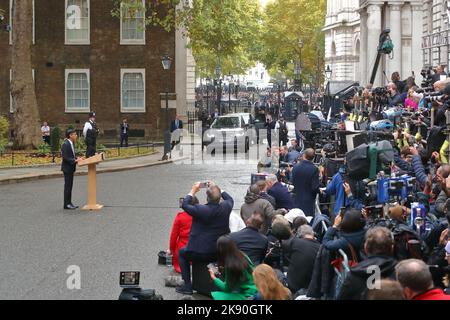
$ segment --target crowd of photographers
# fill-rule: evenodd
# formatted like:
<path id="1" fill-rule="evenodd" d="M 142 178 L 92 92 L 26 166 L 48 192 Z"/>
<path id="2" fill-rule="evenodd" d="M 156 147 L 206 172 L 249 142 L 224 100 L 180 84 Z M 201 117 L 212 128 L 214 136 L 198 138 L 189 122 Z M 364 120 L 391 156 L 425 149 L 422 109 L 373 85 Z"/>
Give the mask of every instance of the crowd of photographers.
<path id="1" fill-rule="evenodd" d="M 392 75 L 392 82 L 385 88 L 367 88 L 352 98 L 340 120 L 351 119 L 358 123 L 366 122 L 372 140 L 348 152 L 343 163 L 336 165 L 332 148 L 324 147 L 321 152 L 311 149 L 301 150 L 295 142 L 289 147 L 279 147 L 279 174 L 269 174 L 249 188 L 240 211 L 243 227 L 230 223 L 234 204 L 233 197 L 212 182 L 194 184 L 191 191 L 182 204 L 183 212 L 178 214 L 172 231 L 171 244 L 175 270 L 181 272 L 183 282 L 175 291 L 192 296 L 191 265 L 198 264 L 208 265 L 209 276 L 216 287 L 210 295 L 215 299 L 231 300 L 238 299 L 286 300 L 291 299 L 343 299 L 450 300 L 450 226 L 450 166 L 448 159 L 447 125 L 445 116 L 450 98 L 450 83 L 441 67 L 433 74 L 423 74 L 425 80 L 419 89 L 413 77 L 401 82 L 398 72 Z M 392 121 L 392 126 L 381 132 L 369 125 L 382 119 Z M 199 204 L 196 195 L 202 188 L 206 188 L 207 204 Z M 390 108 L 401 109 L 397 114 Z"/>

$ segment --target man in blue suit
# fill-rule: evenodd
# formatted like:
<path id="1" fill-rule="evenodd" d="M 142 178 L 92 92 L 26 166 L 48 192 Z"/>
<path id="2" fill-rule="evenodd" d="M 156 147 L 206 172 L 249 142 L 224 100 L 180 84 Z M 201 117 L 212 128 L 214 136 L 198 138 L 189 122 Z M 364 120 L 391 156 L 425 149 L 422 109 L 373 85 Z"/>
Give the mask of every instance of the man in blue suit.
<path id="1" fill-rule="evenodd" d="M 229 224 L 229 218 L 234 205 L 234 201 L 230 195 L 221 191 L 219 187 L 212 182 L 208 182 L 208 188 L 206 192 L 207 198 L 207 205 L 198 204 L 193 206 L 192 201 L 193 197 L 200 191 L 201 183 L 198 182 L 193 185 L 191 192 L 184 198 L 182 209 L 193 217 L 189 240 L 187 246 L 179 250 L 179 261 L 184 285 L 176 288 L 176 292 L 187 295 L 193 295 L 190 268 L 190 262 L 194 261 L 207 262 L 213 262 L 217 260 L 216 242 L 219 237 L 230 233 Z"/>
<path id="2" fill-rule="evenodd" d="M 315 155 L 314 149 L 307 149 L 304 153 L 303 161 L 302 161 L 293 168 L 292 175 L 292 181 L 294 185 L 296 196 L 295 196 L 297 208 L 302 209 L 307 216 L 314 216 L 315 210 L 315 205 L 316 197 L 319 191 L 319 170 L 313 163 Z"/>
<path id="3" fill-rule="evenodd" d="M 289 192 L 288 188 L 278 181 L 278 179 L 276 175 L 271 174 L 266 177 L 266 181 L 268 186 L 268 194 L 274 198 L 276 203 L 275 210 L 281 209 L 285 209 L 288 211 L 296 207 L 291 195 Z"/>

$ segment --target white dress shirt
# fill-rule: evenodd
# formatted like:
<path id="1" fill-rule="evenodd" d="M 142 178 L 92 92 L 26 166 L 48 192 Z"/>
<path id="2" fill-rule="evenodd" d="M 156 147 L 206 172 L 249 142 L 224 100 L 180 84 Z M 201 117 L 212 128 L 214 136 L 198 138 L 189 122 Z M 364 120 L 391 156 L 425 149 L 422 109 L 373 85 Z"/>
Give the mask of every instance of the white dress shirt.
<path id="1" fill-rule="evenodd" d="M 87 131 L 93 128 L 91 122 L 89 121 L 88 120 L 85 124 L 83 131 L 83 135 L 85 139 L 87 135 Z"/>
<path id="2" fill-rule="evenodd" d="M 74 157 L 76 158 L 75 150 L 74 147 L 73 142 L 69 139 L 67 139 L 69 142 L 71 146 L 71 148 L 73 152 Z"/>

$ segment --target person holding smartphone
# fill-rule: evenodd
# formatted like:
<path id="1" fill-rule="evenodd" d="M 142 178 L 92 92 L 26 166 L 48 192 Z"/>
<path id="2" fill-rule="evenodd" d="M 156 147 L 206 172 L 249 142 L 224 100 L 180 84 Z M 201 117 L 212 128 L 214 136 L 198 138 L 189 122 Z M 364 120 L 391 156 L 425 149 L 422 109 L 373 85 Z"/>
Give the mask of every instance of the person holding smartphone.
<path id="1" fill-rule="evenodd" d="M 192 224 L 189 239 L 187 245 L 179 250 L 179 262 L 184 285 L 176 287 L 176 291 L 181 294 L 188 295 L 192 295 L 193 293 L 190 268 L 192 263 L 199 262 L 208 263 L 217 261 L 216 241 L 220 236 L 230 233 L 229 222 L 231 212 L 234 206 L 234 200 L 228 193 L 224 192 L 214 183 L 210 181 L 207 184 L 208 188 L 206 190 L 207 204 L 194 204 L 193 199 L 205 184 L 200 182 L 194 184 L 189 194 L 185 197 L 181 208 L 192 217 Z"/>

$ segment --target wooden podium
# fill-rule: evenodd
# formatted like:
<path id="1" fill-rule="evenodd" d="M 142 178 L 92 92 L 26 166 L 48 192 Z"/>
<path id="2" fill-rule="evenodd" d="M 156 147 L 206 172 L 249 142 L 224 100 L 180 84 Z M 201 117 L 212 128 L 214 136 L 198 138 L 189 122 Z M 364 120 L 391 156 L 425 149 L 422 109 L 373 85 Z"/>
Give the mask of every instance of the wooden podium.
<path id="1" fill-rule="evenodd" d="M 78 162 L 78 166 L 88 166 L 88 203 L 81 209 L 86 211 L 91 210 L 101 210 L 104 206 L 97 203 L 96 192 L 96 168 L 97 164 L 105 160 L 105 153 L 98 153 L 96 155 Z"/>

